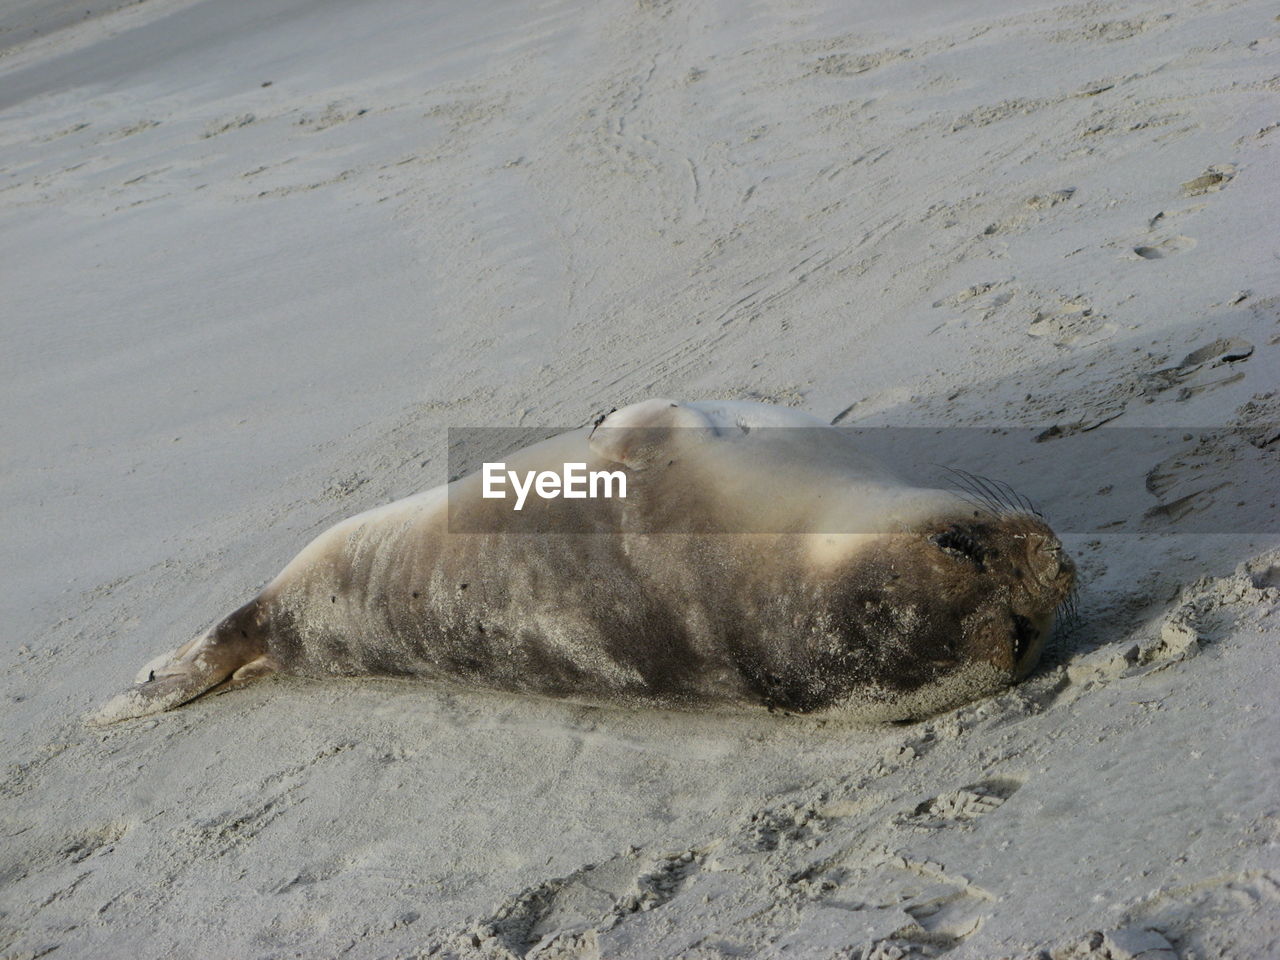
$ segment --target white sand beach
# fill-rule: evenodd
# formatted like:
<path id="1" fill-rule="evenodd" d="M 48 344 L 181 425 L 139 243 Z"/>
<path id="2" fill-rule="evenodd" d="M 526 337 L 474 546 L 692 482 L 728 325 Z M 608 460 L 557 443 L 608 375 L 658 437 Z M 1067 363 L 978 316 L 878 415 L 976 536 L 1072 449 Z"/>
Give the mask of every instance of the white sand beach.
<path id="1" fill-rule="evenodd" d="M 156 0 L 77 7 L 54 0 L 0 3 L 0 571 L 1 575 L 0 958 L 769 958 L 1153 960 L 1280 957 L 1280 267 L 1280 10 L 1264 0 L 975 0 L 970 3 L 803 0 L 472 1 Z M 869 726 L 826 717 L 608 709 L 387 679 L 268 680 L 150 718 L 94 729 L 82 718 L 130 681 L 138 667 L 246 601 L 318 532 L 347 516 L 445 481 L 451 426 L 579 426 L 601 412 L 651 397 L 760 400 L 802 409 L 840 425 L 1024 431 L 1025 452 L 1053 451 L 1059 468 L 999 476 L 1073 512 L 1062 539 L 1080 567 L 1079 612 L 1030 679 L 1005 693 L 916 724 Z M 1173 449 L 1147 459 L 1124 438 L 1157 427 L 1177 436 Z M 1113 437 L 1115 480 L 1076 443 Z"/>

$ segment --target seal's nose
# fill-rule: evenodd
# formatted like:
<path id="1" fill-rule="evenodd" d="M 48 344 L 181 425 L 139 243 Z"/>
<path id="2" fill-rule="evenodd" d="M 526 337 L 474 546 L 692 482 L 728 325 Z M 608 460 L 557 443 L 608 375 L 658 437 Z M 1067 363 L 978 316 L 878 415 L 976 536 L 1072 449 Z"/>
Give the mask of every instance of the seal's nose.
<path id="1" fill-rule="evenodd" d="M 1055 536 L 1036 533 L 1029 536 L 1028 559 L 1037 578 L 1044 582 L 1050 582 L 1056 579 L 1062 571 L 1064 562 L 1069 562 L 1063 552 L 1061 543 Z"/>
<path id="2" fill-rule="evenodd" d="M 1070 592 L 1075 581 L 1076 568 L 1074 562 L 1065 552 L 1059 539 L 1051 534 L 1033 534 L 1028 545 L 1028 564 L 1036 581 L 1052 592 L 1059 593 L 1064 597 Z"/>

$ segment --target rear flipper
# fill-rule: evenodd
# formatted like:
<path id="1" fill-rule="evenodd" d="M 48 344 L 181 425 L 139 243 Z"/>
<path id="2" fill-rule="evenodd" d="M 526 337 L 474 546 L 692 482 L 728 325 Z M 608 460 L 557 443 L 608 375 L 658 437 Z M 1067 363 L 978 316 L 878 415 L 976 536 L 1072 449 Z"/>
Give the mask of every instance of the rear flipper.
<path id="1" fill-rule="evenodd" d="M 228 681 L 234 685 L 275 671 L 277 665 L 267 653 L 256 626 L 257 603 L 251 603 L 232 614 L 203 636 L 151 661 L 142 668 L 133 686 L 113 698 L 89 718 L 89 722 L 102 725 L 173 709 Z"/>

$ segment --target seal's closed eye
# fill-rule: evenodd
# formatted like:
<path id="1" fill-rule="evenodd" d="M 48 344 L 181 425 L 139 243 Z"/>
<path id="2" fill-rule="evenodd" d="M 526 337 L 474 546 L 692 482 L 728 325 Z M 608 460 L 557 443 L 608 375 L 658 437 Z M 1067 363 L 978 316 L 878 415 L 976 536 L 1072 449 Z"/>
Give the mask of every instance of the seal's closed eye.
<path id="1" fill-rule="evenodd" d="M 930 538 L 935 545 L 945 552 L 960 559 L 964 559 L 973 563 L 981 569 L 985 558 L 986 552 L 973 537 L 953 524 L 950 528 Z"/>

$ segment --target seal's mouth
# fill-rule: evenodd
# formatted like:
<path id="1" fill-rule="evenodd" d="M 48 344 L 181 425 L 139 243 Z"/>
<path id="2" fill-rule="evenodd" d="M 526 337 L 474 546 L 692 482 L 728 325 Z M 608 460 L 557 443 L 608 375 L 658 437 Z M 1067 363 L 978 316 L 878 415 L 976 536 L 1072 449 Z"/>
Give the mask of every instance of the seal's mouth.
<path id="1" fill-rule="evenodd" d="M 1041 630 L 1029 619 L 1015 613 L 1012 617 L 1014 632 L 1014 645 L 1013 650 L 1015 670 L 1021 671 L 1028 658 L 1029 654 L 1041 639 Z"/>

